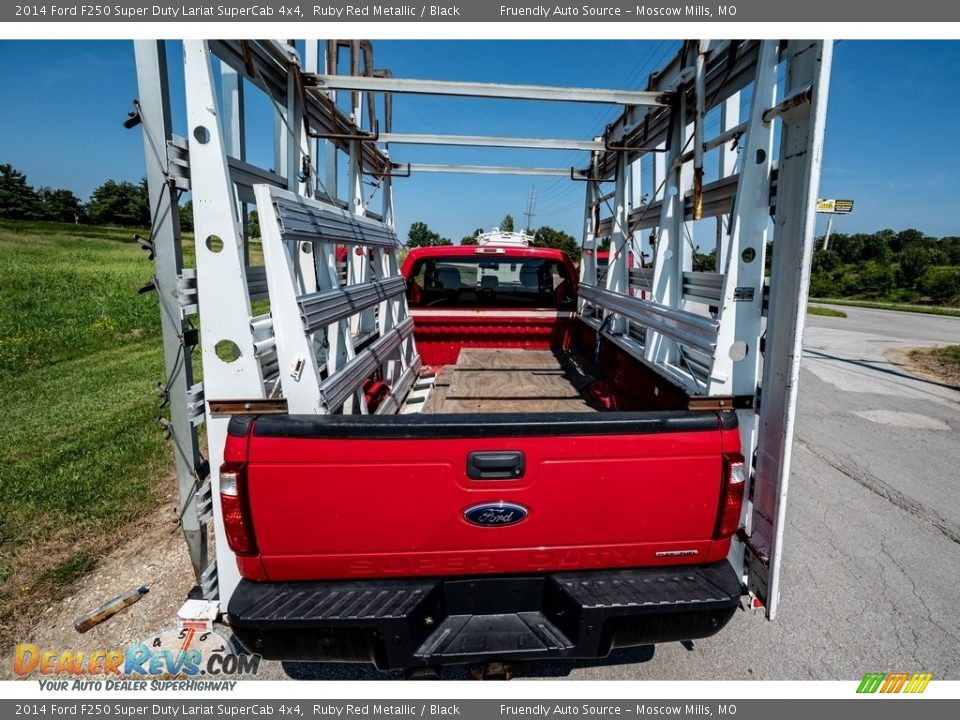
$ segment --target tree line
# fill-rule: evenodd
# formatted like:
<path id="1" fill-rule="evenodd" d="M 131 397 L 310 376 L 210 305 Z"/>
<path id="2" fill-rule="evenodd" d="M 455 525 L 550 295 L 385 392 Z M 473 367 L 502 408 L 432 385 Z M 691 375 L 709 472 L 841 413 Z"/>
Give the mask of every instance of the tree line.
<path id="1" fill-rule="evenodd" d="M 25 175 L 9 164 L 0 164 L 0 218 L 20 220 L 36 220 L 66 223 L 105 225 L 145 228 L 152 224 L 152 216 L 145 177 L 138 182 L 107 180 L 95 189 L 85 203 L 69 189 L 56 189 L 44 186 L 35 189 L 28 183 Z M 192 201 L 180 206 L 181 229 L 193 231 Z M 252 230 L 259 236 L 259 232 L 254 211 L 250 224 Z"/>
<path id="2" fill-rule="evenodd" d="M 811 297 L 830 298 L 857 298 L 902 303 L 916 303 L 960 305 L 960 236 L 933 237 L 913 228 L 897 232 L 888 228 L 873 233 L 833 234 L 826 249 L 822 237 L 817 239 L 813 255 L 810 291 Z M 571 234 L 544 226 L 532 233 L 534 246 L 557 248 L 566 251 L 576 263 L 580 260 L 581 248 Z M 453 245 L 452 241 L 439 235 L 422 222 L 416 222 L 411 227 L 407 244 L 411 247 L 434 245 Z M 694 253 L 694 270 L 710 272 L 715 269 L 715 252 L 703 253 Z M 459 245 L 476 245 L 482 228 L 460 239 Z M 508 215 L 500 225 L 501 229 L 513 229 L 512 218 Z M 609 238 L 598 239 L 599 250 L 609 249 Z M 768 247 L 767 257 L 768 273 L 772 247 Z"/>
<path id="3" fill-rule="evenodd" d="M 145 179 L 137 183 L 108 180 L 94 190 L 87 202 L 83 202 L 71 190 L 50 188 L 45 186 L 35 189 L 28 183 L 25 175 L 9 164 L 1 164 L 0 169 L 0 217 L 23 220 L 44 220 L 57 222 L 103 224 L 145 227 L 149 225 L 151 220 Z"/>
<path id="4" fill-rule="evenodd" d="M 913 228 L 897 232 L 888 228 L 873 233 L 833 234 L 826 249 L 820 237 L 813 254 L 810 294 L 814 297 L 848 297 L 912 303 L 960 304 L 960 236 L 933 237 Z M 9 164 L 0 164 L 0 218 L 139 227 L 148 227 L 152 220 L 145 178 L 138 182 L 107 180 L 92 192 L 87 202 L 82 202 L 71 190 L 30 186 L 25 175 Z M 531 233 L 533 246 L 563 249 L 576 262 L 580 261 L 581 250 L 578 242 L 568 233 L 545 225 Z M 453 241 L 430 229 L 425 222 L 412 223 L 407 239 L 407 247 L 453 245 Z M 181 228 L 188 231 L 193 229 L 192 203 L 186 202 L 180 209 Z M 713 254 L 695 255 L 695 269 L 712 270 L 714 266 Z M 255 210 L 248 219 L 248 235 L 260 237 Z M 459 245 L 475 245 L 483 229 L 460 239 Z M 507 214 L 498 226 L 507 232 L 514 229 L 514 219 Z"/>
<path id="5" fill-rule="evenodd" d="M 823 238 L 819 238 L 813 254 L 810 294 L 814 297 L 852 297 L 910 303 L 960 304 L 960 236 L 933 237 L 913 228 L 897 232 L 888 228 L 873 233 L 831 234 L 827 249 L 823 247 Z"/>

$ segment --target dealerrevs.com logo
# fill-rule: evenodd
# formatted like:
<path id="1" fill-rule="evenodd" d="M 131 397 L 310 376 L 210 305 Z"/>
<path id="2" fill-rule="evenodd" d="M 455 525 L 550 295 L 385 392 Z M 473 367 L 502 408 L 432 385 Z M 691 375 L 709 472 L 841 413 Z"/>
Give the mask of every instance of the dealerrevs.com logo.
<path id="1" fill-rule="evenodd" d="M 13 665 L 15 674 L 21 677 L 34 677 L 40 681 L 42 690 L 97 690 L 140 691 L 152 689 L 232 690 L 237 682 L 225 678 L 250 677 L 258 672 L 261 656 L 234 653 L 227 638 L 215 631 L 203 632 L 190 628 L 168 628 L 124 649 L 109 649 L 90 652 L 41 648 L 31 643 L 20 643 L 15 648 Z"/>

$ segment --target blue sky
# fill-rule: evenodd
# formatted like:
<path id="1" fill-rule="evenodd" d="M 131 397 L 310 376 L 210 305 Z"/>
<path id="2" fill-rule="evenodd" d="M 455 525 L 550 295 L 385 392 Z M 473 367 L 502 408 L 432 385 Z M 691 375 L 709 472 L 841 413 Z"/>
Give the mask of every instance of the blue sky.
<path id="1" fill-rule="evenodd" d="M 956 211 L 960 171 L 960 42 L 845 41 L 836 46 L 820 196 L 856 199 L 855 213 L 836 220 L 835 231 L 850 232 L 917 227 L 932 235 L 960 235 L 960 216 Z M 106 178 L 138 180 L 144 174 L 141 132 L 124 130 L 121 123 L 137 94 L 132 43 L 121 41 L 0 41 L 0 163 L 10 163 L 27 174 L 30 184 L 70 188 L 83 199 Z M 678 45 L 667 41 L 442 41 L 424 42 L 374 41 L 376 64 L 404 77 L 607 87 L 642 88 L 650 71 L 661 65 Z M 535 226 L 550 224 L 579 236 L 582 220 L 583 184 L 549 178 L 436 175 L 419 175 L 395 181 L 398 229 L 404 235 L 411 222 L 421 219 L 442 234 L 456 239 L 480 227 L 489 228 L 510 212 L 520 223 L 531 187 L 536 186 Z M 393 128 L 398 132 L 418 132 L 588 138 L 598 133 L 617 113 L 609 106 L 396 96 Z M 392 150 L 394 160 L 569 167 L 586 163 L 586 153 L 402 146 Z M 251 105 L 248 126 L 252 161 L 271 165 L 271 111 L 265 102 Z M 176 130 L 183 135 L 182 102 L 174 106 Z M 176 73 L 179 56 L 177 47 L 171 47 L 171 72 Z"/>

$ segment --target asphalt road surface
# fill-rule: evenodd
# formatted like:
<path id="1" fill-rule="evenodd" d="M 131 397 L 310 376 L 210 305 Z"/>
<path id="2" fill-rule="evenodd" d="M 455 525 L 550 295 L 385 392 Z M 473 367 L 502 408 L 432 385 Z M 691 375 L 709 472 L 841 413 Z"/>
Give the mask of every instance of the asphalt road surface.
<path id="1" fill-rule="evenodd" d="M 778 620 L 771 622 L 751 611 L 738 612 L 724 631 L 710 639 L 618 651 L 602 661 L 538 662 L 521 666 L 524 678 L 701 680 L 722 679 L 859 679 L 865 672 L 924 671 L 939 679 L 960 679 L 960 392 L 908 374 L 885 356 L 893 348 L 960 343 L 960 318 L 843 307 L 847 319 L 808 316 L 791 486 L 789 495 L 781 601 Z M 260 678 L 349 679 L 399 678 L 399 673 L 378 673 L 372 666 L 263 663 Z M 449 668 L 443 677 L 466 678 L 464 668 Z"/>

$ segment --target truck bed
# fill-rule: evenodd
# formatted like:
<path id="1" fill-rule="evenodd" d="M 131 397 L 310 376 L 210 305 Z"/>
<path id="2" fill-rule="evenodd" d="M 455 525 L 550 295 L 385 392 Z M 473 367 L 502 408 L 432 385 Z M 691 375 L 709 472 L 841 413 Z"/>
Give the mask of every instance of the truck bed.
<path id="1" fill-rule="evenodd" d="M 598 409 L 589 399 L 586 390 L 590 384 L 598 380 L 599 375 L 589 362 L 573 350 L 463 348 L 455 364 L 443 366 L 438 373 L 435 386 L 424 408 L 423 413 L 558 412 L 594 412 Z"/>

